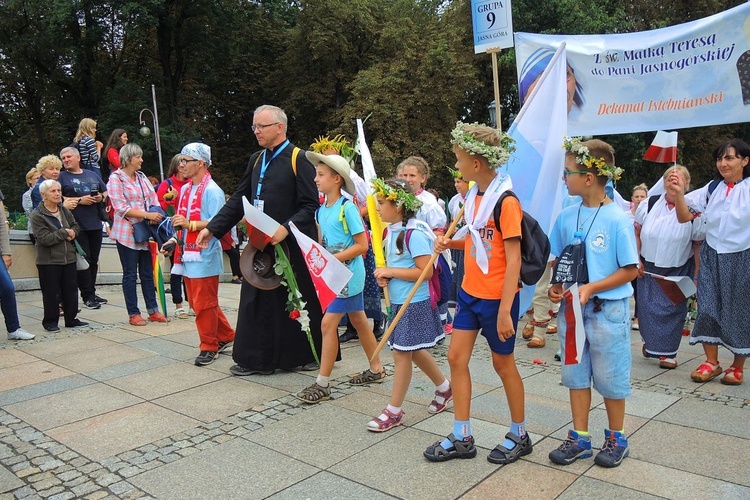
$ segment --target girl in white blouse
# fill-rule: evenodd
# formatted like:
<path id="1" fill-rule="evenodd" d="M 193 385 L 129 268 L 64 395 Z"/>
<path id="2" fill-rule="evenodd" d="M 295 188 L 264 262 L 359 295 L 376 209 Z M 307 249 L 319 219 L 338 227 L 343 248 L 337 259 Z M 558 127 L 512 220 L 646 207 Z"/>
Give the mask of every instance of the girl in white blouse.
<path id="1" fill-rule="evenodd" d="M 692 220 L 698 213 L 705 224 L 706 238 L 700 252 L 700 268 L 698 284 L 698 314 L 690 340 L 691 344 L 702 343 L 707 360 L 690 375 L 695 382 L 707 382 L 722 373 L 718 358 L 718 346 L 723 344 L 733 355 L 733 361 L 721 380 L 722 384 L 737 385 L 743 383 L 743 369 L 746 357 L 750 354 L 750 239 L 750 225 L 747 220 L 750 213 L 750 183 L 747 179 L 750 174 L 750 146 L 740 139 L 732 139 L 721 144 L 714 152 L 717 168 L 721 178 L 684 196 L 684 181 L 677 175 L 670 175 L 666 188 L 674 194 L 678 217 L 681 222 Z"/>

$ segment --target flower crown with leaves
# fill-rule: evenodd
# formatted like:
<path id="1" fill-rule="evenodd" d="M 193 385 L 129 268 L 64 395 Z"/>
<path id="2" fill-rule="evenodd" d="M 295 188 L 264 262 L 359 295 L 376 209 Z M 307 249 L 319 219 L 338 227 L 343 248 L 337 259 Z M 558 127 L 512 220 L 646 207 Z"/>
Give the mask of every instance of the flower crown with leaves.
<path id="1" fill-rule="evenodd" d="M 450 143 L 457 146 L 471 155 L 477 155 L 482 156 L 488 160 L 490 168 L 494 169 L 501 166 L 506 163 L 509 158 L 511 153 L 515 150 L 514 139 L 505 133 L 498 131 L 500 139 L 500 145 L 494 146 L 485 143 L 466 133 L 463 129 L 465 124 L 459 121 L 451 133 L 452 139 Z M 468 124 L 474 126 L 480 126 L 479 123 Z"/>
<path id="2" fill-rule="evenodd" d="M 619 180 L 624 170 L 614 165 L 608 165 L 603 157 L 595 158 L 589 154 L 589 149 L 583 145 L 580 137 L 575 137 L 571 138 L 564 136 L 563 148 L 576 156 L 576 163 L 587 168 L 596 168 L 597 175 L 606 177 L 614 181 Z"/>
<path id="3" fill-rule="evenodd" d="M 313 152 L 321 154 L 329 153 L 332 151 L 346 159 L 353 168 L 358 153 L 356 147 L 352 147 L 344 135 L 340 134 L 331 139 L 329 136 L 321 136 L 317 138 L 315 142 L 311 144 L 310 148 Z"/>
<path id="4" fill-rule="evenodd" d="M 395 202 L 397 209 L 403 207 L 407 212 L 416 213 L 423 204 L 413 193 L 407 192 L 401 188 L 397 189 L 387 184 L 385 180 L 381 178 L 375 178 L 371 180 L 375 195 L 389 201 Z"/>
<path id="5" fill-rule="evenodd" d="M 458 179 L 462 181 L 466 182 L 463 178 L 463 177 L 461 173 L 458 169 L 454 169 L 450 167 L 447 167 L 452 176 L 453 179 Z"/>

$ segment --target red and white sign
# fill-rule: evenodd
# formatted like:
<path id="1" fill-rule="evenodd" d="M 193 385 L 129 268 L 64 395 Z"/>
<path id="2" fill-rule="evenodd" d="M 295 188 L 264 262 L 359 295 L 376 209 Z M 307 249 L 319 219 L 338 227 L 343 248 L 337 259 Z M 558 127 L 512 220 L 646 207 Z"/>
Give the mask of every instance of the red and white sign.
<path id="1" fill-rule="evenodd" d="M 301 232 L 291 221 L 289 226 L 302 252 L 316 291 L 322 310 L 325 311 L 330 304 L 347 284 L 353 275 L 349 269 L 322 246 Z"/>

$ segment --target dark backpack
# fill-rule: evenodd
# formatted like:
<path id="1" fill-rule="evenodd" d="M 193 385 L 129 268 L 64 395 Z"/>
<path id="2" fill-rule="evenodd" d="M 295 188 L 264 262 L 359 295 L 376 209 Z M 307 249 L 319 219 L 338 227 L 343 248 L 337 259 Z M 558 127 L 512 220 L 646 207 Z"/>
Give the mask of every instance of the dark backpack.
<path id="1" fill-rule="evenodd" d="M 523 284 L 530 286 L 535 285 L 543 275 L 548 265 L 548 261 L 550 253 L 550 243 L 546 234 L 535 219 L 524 210 L 521 225 L 522 236 L 521 241 L 521 261 L 520 279 Z M 516 195 L 511 191 L 507 191 L 502 194 L 495 207 L 493 213 L 495 226 L 500 232 L 500 216 L 502 203 L 506 197 L 511 196 L 518 199 Z"/>

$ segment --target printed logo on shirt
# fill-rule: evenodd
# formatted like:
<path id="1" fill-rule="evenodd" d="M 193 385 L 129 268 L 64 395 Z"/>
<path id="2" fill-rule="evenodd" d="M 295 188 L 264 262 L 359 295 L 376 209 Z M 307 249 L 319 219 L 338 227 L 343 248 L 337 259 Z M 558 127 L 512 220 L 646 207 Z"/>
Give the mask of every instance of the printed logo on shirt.
<path id="1" fill-rule="evenodd" d="M 602 253 L 606 252 L 609 246 L 610 240 L 610 236 L 606 231 L 602 230 L 598 230 L 589 240 L 589 247 L 593 252 L 598 253 Z"/>
<path id="2" fill-rule="evenodd" d="M 492 255 L 492 246 L 490 241 L 485 241 L 487 240 L 482 239 L 482 243 L 483 245 L 488 259 L 491 259 Z M 470 252 L 472 257 L 476 258 L 476 246 L 472 244 L 471 248 L 471 252 Z M 489 231 L 493 232 L 495 231 L 491 230 Z M 481 235 L 481 230 L 480 233 Z"/>

